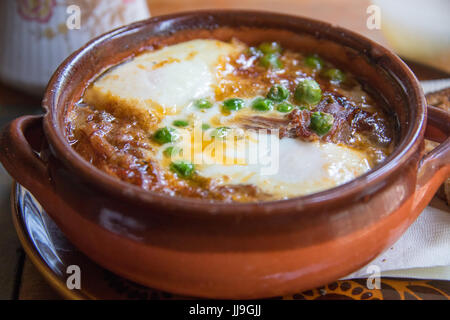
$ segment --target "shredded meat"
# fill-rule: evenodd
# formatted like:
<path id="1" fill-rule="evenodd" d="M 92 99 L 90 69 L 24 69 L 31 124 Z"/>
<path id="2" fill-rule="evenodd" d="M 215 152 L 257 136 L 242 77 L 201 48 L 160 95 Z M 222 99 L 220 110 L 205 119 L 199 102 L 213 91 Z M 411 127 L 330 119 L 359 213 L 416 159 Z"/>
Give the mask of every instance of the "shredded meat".
<path id="1" fill-rule="evenodd" d="M 330 94 L 313 109 L 300 109 L 296 108 L 283 119 L 258 116 L 254 116 L 239 120 L 245 128 L 260 129 L 279 129 L 280 138 L 287 137 L 300 139 L 306 141 L 310 141 L 321 140 L 327 142 L 339 143 L 351 146 L 358 146 L 362 139 L 367 139 L 372 143 L 382 148 L 388 147 L 392 142 L 393 133 L 392 130 L 392 125 L 384 114 L 376 111 L 374 112 L 365 111 L 349 102 L 344 97 L 338 97 Z M 320 136 L 312 130 L 310 125 L 311 113 L 316 111 L 323 112 L 333 115 L 334 119 L 333 125 L 329 132 L 324 136 Z"/>

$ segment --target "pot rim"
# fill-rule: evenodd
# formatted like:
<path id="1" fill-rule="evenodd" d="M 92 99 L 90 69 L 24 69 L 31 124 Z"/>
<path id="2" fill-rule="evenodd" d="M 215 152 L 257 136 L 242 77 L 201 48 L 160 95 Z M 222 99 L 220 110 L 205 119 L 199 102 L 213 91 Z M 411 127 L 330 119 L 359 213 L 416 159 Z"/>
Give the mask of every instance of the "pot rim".
<path id="1" fill-rule="evenodd" d="M 108 32 L 93 39 L 72 54 L 60 65 L 51 78 L 46 89 L 42 105 L 46 113 L 42 124 L 52 152 L 72 172 L 76 172 L 86 182 L 107 193 L 140 205 L 149 206 L 160 205 L 165 208 L 185 214 L 213 215 L 218 213 L 232 215 L 238 214 L 267 213 L 279 213 L 294 210 L 308 211 L 322 207 L 336 207 L 335 200 L 340 199 L 354 201 L 369 195 L 385 185 L 384 181 L 406 163 L 415 152 L 425 133 L 426 102 L 422 89 L 416 77 L 406 64 L 392 51 L 369 39 L 352 31 L 322 21 L 304 17 L 263 11 L 247 10 L 208 10 L 190 11 L 154 17 L 127 25 Z M 211 17 L 228 14 L 240 14 L 256 16 L 266 19 L 278 18 L 310 24 L 321 28 L 322 33 L 327 28 L 333 32 L 339 33 L 341 37 L 356 40 L 366 47 L 375 49 L 378 56 L 383 56 L 403 75 L 401 79 L 391 70 L 387 70 L 406 94 L 405 84 L 413 90 L 413 103 L 407 103 L 409 110 L 408 128 L 393 152 L 380 165 L 364 174 L 344 184 L 316 193 L 282 200 L 244 203 L 170 196 L 144 189 L 111 176 L 92 165 L 78 154 L 69 144 L 64 134 L 65 128 L 59 125 L 57 109 L 60 90 L 64 90 L 64 83 L 76 66 L 81 57 L 110 39 L 118 37 L 124 37 L 146 25 L 182 18 L 197 16 Z M 364 56 L 370 58 L 371 53 L 363 51 Z"/>

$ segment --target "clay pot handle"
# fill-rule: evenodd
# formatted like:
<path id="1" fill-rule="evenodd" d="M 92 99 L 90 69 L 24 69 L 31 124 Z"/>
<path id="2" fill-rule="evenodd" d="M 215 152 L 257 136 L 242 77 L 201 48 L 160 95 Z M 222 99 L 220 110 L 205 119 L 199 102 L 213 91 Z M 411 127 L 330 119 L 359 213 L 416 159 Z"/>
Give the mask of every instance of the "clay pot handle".
<path id="1" fill-rule="evenodd" d="M 11 122 L 4 128 L 0 134 L 0 161 L 12 177 L 38 197 L 42 194 L 49 191 L 51 187 L 51 181 L 46 164 L 41 158 L 36 150 L 39 150 L 45 140 L 42 124 L 43 116 L 28 116 L 18 118 Z"/>
<path id="2" fill-rule="evenodd" d="M 418 198 L 421 203 L 420 206 L 426 205 L 434 195 L 435 192 L 444 181 L 450 177 L 450 113 L 438 108 L 432 106 L 428 106 L 427 119 L 427 125 L 425 134 L 425 138 L 441 143 L 440 145 L 424 156 L 419 165 L 417 189 L 419 193 Z"/>

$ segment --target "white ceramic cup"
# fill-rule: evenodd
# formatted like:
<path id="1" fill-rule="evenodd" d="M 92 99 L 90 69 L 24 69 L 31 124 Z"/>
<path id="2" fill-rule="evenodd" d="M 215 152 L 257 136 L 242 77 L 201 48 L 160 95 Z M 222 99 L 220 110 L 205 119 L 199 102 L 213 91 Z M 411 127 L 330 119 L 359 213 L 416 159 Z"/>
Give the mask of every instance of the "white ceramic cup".
<path id="1" fill-rule="evenodd" d="M 71 53 L 96 36 L 112 29 L 131 22 L 148 18 L 150 14 L 145 0 L 8 0 L 0 2 L 0 80 L 6 84 L 36 95 L 42 94 L 49 79 L 59 64 Z"/>

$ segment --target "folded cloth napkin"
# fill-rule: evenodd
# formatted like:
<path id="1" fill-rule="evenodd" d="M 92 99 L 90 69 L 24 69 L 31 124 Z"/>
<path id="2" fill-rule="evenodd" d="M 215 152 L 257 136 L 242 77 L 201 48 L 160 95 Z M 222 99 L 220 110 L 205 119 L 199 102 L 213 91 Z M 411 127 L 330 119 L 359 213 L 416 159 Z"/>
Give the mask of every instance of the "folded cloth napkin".
<path id="1" fill-rule="evenodd" d="M 366 266 L 346 277 L 344 279 L 357 278 L 363 278 L 373 274 L 374 270 L 372 266 L 377 266 L 381 272 L 381 276 L 391 276 L 405 278 L 412 278 L 433 279 L 450 280 L 450 208 L 442 201 L 435 198 L 430 204 L 397 242 L 383 253 Z M 432 81 L 423 81 L 422 86 L 425 93 L 436 91 L 450 86 L 450 79 L 443 79 Z"/>

